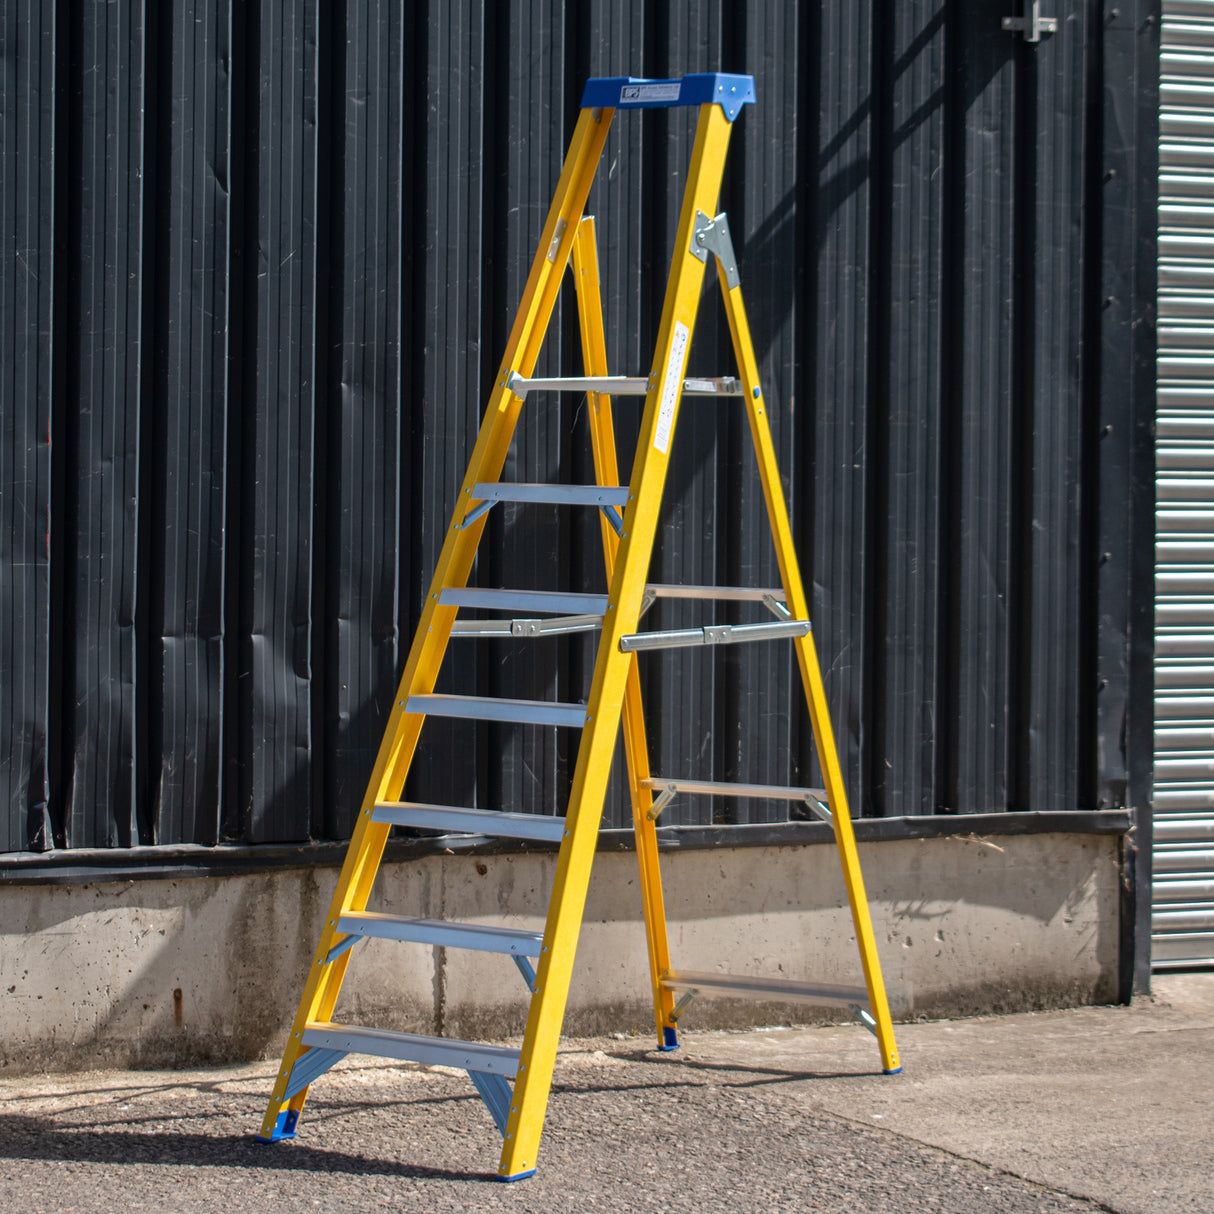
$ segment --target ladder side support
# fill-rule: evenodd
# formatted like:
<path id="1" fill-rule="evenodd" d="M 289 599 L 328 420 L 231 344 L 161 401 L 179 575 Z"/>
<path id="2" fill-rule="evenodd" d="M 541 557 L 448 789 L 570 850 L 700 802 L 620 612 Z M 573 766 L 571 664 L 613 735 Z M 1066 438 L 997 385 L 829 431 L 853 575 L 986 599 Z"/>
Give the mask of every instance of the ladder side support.
<path id="1" fill-rule="evenodd" d="M 395 800 L 403 789 L 424 717 L 404 710 L 409 695 L 433 691 L 457 609 L 437 603 L 442 588 L 466 585 L 484 526 L 484 518 L 465 529 L 457 503 L 445 539 L 341 873 L 321 935 L 259 1136 L 272 1140 L 284 1103 L 288 1079 L 303 1048 L 302 1037 L 308 1022 L 331 1018 L 351 954 L 347 951 L 326 964 L 336 933 L 336 923 L 342 913 L 365 909 L 389 833 L 389 826 L 371 821 L 375 802 Z M 461 489 L 460 498 L 470 500 L 473 484 L 497 479 L 504 464 L 522 402 L 506 385 L 511 372 L 532 373 L 559 291 L 577 228 L 609 130 L 613 110 L 583 111 L 578 120 L 499 372 Z M 307 1097 L 307 1087 L 289 1099 L 289 1109 L 298 1115 Z M 555 259 L 547 254 L 555 246 Z"/>
<path id="2" fill-rule="evenodd" d="M 652 387 L 647 395 L 630 489 L 588 705 L 588 713 L 572 784 L 566 836 L 559 855 L 537 978 L 537 995 L 531 1006 L 499 1174 L 504 1178 L 518 1176 L 535 1166 L 608 777 L 633 656 L 619 651 L 619 638 L 637 626 L 669 458 L 669 440 L 675 421 L 705 267 L 689 252 L 695 211 L 713 212 L 718 197 L 730 125 L 719 106 L 707 104 L 701 107 L 657 344 Z"/>
<path id="3" fill-rule="evenodd" d="M 623 732 L 630 791 L 659 1050 L 671 1049 L 677 1044 L 673 993 L 661 986 L 661 975 L 671 967 L 658 852 L 652 790 L 643 782 L 651 777 L 638 664 L 635 655 L 630 663 L 623 710 Z M 578 303 L 584 368 L 589 376 L 609 375 L 594 218 L 586 216 L 579 225 L 572 263 Z M 618 464 L 610 396 L 591 393 L 589 397 L 592 448 L 598 484 L 618 484 Z M 607 577 L 610 584 L 619 542 L 618 534 L 603 521 L 602 528 Z"/>
<path id="4" fill-rule="evenodd" d="M 823 774 L 841 863 L 884 1070 L 891 1073 L 901 1069 L 847 800 L 812 632 L 794 640 L 819 759 Z M 744 397 L 763 490 L 788 607 L 795 619 L 811 618 L 799 570 L 754 352 L 739 285 L 730 287 L 718 263 L 718 276 L 738 365 L 745 388 Z"/>

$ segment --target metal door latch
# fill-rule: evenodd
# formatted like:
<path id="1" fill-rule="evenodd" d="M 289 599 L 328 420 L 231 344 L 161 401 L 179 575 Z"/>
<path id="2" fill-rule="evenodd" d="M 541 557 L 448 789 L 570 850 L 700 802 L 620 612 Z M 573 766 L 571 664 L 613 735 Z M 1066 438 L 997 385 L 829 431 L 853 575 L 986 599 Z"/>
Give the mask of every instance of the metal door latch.
<path id="1" fill-rule="evenodd" d="M 1006 31 L 1021 32 L 1027 42 L 1036 43 L 1040 41 L 1043 34 L 1051 34 L 1056 32 L 1058 23 L 1055 17 L 1041 17 L 1040 12 L 1041 0 L 1023 0 L 1023 15 L 1019 17 L 1003 17 L 1002 28 Z"/>

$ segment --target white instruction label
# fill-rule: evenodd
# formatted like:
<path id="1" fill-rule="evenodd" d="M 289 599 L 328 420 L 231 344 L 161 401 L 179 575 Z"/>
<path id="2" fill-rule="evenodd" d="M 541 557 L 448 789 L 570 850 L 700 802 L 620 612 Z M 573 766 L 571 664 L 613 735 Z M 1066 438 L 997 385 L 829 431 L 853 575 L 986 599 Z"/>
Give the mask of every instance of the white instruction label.
<path id="1" fill-rule="evenodd" d="M 625 85 L 621 87 L 620 98 L 621 104 L 625 103 L 678 101 L 680 93 L 681 81 L 674 81 L 640 85 Z"/>
<path id="2" fill-rule="evenodd" d="M 689 338 L 689 329 L 677 320 L 674 325 L 672 344 L 664 378 L 659 412 L 653 440 L 654 448 L 663 454 L 667 454 L 677 399 L 681 388 Z"/>

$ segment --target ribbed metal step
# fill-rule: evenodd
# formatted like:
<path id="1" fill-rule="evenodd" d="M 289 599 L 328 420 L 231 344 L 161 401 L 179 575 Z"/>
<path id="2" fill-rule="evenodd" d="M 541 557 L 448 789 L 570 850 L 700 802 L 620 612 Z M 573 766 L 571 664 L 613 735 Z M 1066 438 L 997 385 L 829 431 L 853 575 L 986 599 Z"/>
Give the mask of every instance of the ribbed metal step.
<path id="1" fill-rule="evenodd" d="M 307 1025 L 301 1039 L 304 1046 L 346 1053 L 357 1053 L 414 1062 L 424 1065 L 439 1065 L 511 1077 L 517 1074 L 520 1050 L 484 1043 L 477 1043 L 326 1022 L 312 1022 Z"/>
<path id="2" fill-rule="evenodd" d="M 439 603 L 443 605 L 491 610 L 547 612 L 555 614 L 566 613 L 584 613 L 602 616 L 608 604 L 607 596 L 602 594 L 483 588 L 444 588 L 439 595 Z"/>
<path id="3" fill-rule="evenodd" d="M 565 834 L 565 817 L 556 817 L 406 802 L 383 802 L 375 805 L 372 811 L 372 822 L 452 833 L 559 843 Z"/>
<path id="4" fill-rule="evenodd" d="M 336 930 L 347 935 L 379 938 L 527 957 L 539 957 L 542 945 L 542 933 L 440 920 L 407 918 L 374 912 L 352 912 L 340 916 Z"/>
<path id="5" fill-rule="evenodd" d="M 628 502 L 629 492 L 627 487 L 584 485 L 495 482 L 475 484 L 472 489 L 470 507 L 459 526 L 467 529 L 499 502 L 507 502 L 571 506 L 584 505 L 600 508 L 617 534 L 622 534 L 622 508 Z"/>
<path id="6" fill-rule="evenodd" d="M 802 620 L 735 625 L 712 625 L 695 628 L 635 633 L 622 636 L 619 645 L 621 652 L 631 652 L 674 648 L 725 645 L 756 641 L 795 638 L 808 634 L 811 630 L 811 622 Z"/>
<path id="7" fill-rule="evenodd" d="M 661 978 L 662 988 L 674 991 L 694 991 L 701 993 L 733 994 L 752 998 L 791 1001 L 869 1006 L 866 988 L 829 984 L 818 984 L 775 978 L 740 976 L 684 971 L 670 971 Z"/>
<path id="8" fill-rule="evenodd" d="M 563 727 L 582 727 L 585 723 L 587 709 L 585 705 L 545 701 L 537 701 L 484 697 L 430 694 L 409 696 L 406 702 L 406 712 L 437 716 L 521 724 L 532 724 Z"/>
<path id="9" fill-rule="evenodd" d="M 494 482 L 476 484 L 471 492 L 473 500 L 483 502 L 507 502 L 560 505 L 623 506 L 628 502 L 629 490 L 627 486 L 618 487 L 591 485 L 580 485 Z"/>

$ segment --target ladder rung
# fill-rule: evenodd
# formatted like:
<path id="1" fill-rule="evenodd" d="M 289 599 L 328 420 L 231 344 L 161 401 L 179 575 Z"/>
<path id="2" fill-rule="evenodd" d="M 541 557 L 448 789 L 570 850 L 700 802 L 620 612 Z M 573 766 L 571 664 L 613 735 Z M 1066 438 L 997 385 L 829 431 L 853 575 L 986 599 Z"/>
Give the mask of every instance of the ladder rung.
<path id="1" fill-rule="evenodd" d="M 636 633 L 622 636 L 619 643 L 621 651 L 626 652 L 687 647 L 697 647 L 802 637 L 811 631 L 811 621 L 795 620 L 736 625 L 713 625 L 696 628 Z"/>
<path id="2" fill-rule="evenodd" d="M 687 779 L 672 779 L 653 777 L 640 780 L 641 786 L 653 790 L 672 788 L 679 793 L 761 799 L 804 801 L 808 795 L 826 804 L 827 796 L 825 790 L 720 781 L 699 781 Z"/>
<path id="3" fill-rule="evenodd" d="M 564 835 L 565 819 L 561 817 L 444 806 L 425 803 L 397 802 L 384 802 L 374 805 L 371 821 L 378 823 L 455 833 L 548 842 L 560 842 Z"/>
<path id="4" fill-rule="evenodd" d="M 629 490 L 627 486 L 617 487 L 611 486 L 521 483 L 513 482 L 475 483 L 471 496 L 474 501 L 534 503 L 559 505 L 622 506 L 628 502 Z"/>
<path id="5" fill-rule="evenodd" d="M 517 1072 L 520 1050 L 483 1043 L 478 1043 L 327 1022 L 310 1022 L 302 1035 L 302 1044 L 309 1047 L 371 1055 L 428 1065 L 440 1065 L 513 1077 Z"/>
<path id="6" fill-rule="evenodd" d="M 644 594 L 659 598 L 729 601 L 752 601 L 761 602 L 770 597 L 779 602 L 785 601 L 785 594 L 783 588 L 761 588 L 664 584 L 646 584 Z"/>
<path id="7" fill-rule="evenodd" d="M 600 393 L 615 396 L 645 396 L 650 388 L 647 377 L 609 376 L 560 377 L 552 378 L 526 378 L 514 373 L 507 384 L 513 393 L 521 398 L 532 392 L 560 392 L 575 391 Z M 724 376 L 708 378 L 686 378 L 683 382 L 683 393 L 687 395 L 728 396 L 741 396 L 745 392 L 741 382 L 737 377 Z"/>
<path id="8" fill-rule="evenodd" d="M 440 920 L 407 918 L 373 912 L 352 912 L 340 916 L 336 930 L 349 935 L 370 937 L 538 958 L 542 945 L 542 933 Z"/>
<path id="9" fill-rule="evenodd" d="M 731 993 L 750 997 L 826 1003 L 856 1004 L 868 1009 L 867 991 L 863 988 L 831 984 L 816 984 L 783 979 L 681 971 L 669 971 L 661 978 L 661 986 L 669 991 L 693 990 L 703 993 Z"/>
<path id="10" fill-rule="evenodd" d="M 440 590 L 438 602 L 442 605 L 507 611 L 532 611 L 558 613 L 584 613 L 602 615 L 608 604 L 608 597 L 602 594 L 481 588 L 448 588 Z"/>
<path id="11" fill-rule="evenodd" d="M 412 695 L 406 702 L 406 712 L 429 715 L 510 723 L 532 724 L 563 727 L 581 727 L 586 723 L 586 705 L 555 702 L 452 695 Z"/>

